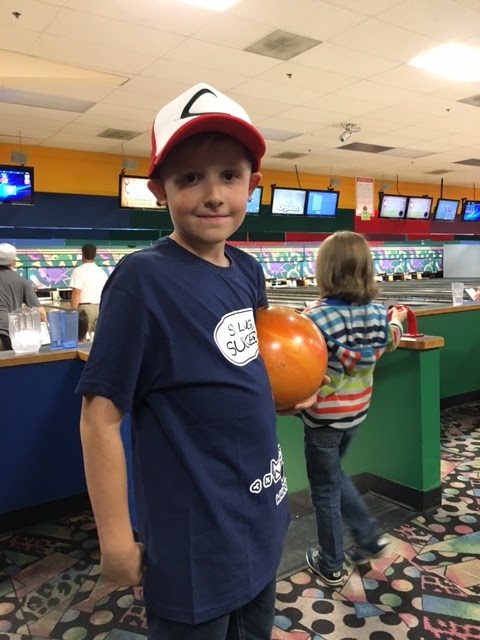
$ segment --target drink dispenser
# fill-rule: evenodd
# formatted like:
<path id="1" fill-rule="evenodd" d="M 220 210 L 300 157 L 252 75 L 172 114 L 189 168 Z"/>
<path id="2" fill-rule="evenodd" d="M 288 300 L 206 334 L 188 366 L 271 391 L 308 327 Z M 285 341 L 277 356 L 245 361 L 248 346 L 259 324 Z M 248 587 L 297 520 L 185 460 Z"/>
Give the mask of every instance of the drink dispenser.
<path id="1" fill-rule="evenodd" d="M 18 354 L 30 354 L 39 352 L 41 344 L 41 334 L 40 315 L 38 309 L 34 308 L 30 308 L 22 304 L 22 308 L 15 310 L 8 314 L 9 332 L 13 350 Z"/>

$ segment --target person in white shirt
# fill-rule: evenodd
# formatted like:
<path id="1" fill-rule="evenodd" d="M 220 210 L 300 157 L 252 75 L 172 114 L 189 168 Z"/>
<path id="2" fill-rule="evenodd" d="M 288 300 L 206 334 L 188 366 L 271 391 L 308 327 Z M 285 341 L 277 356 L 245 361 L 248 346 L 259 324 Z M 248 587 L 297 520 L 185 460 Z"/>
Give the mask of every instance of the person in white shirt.
<path id="1" fill-rule="evenodd" d="M 74 269 L 71 276 L 70 285 L 72 289 L 71 304 L 71 309 L 78 309 L 81 307 L 87 313 L 89 324 L 88 331 L 93 333 L 98 316 L 101 294 L 108 277 L 104 270 L 95 264 L 94 260 L 96 256 L 97 247 L 92 244 L 85 244 L 82 248 L 82 265 Z"/>

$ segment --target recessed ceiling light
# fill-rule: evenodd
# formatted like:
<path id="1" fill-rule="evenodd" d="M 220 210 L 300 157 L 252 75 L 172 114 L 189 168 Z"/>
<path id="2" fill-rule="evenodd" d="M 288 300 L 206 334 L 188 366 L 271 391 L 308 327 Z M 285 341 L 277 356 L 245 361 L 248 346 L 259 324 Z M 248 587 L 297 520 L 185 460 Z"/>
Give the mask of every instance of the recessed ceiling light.
<path id="1" fill-rule="evenodd" d="M 415 67 L 453 80 L 459 82 L 469 82 L 480 81 L 480 49 L 464 45 L 456 44 L 447 44 L 426 51 L 413 58 L 408 64 Z"/>
<path id="2" fill-rule="evenodd" d="M 236 4 L 240 0 L 180 0 L 184 3 L 200 8 L 209 10 L 220 11 L 224 11 L 229 9 Z"/>

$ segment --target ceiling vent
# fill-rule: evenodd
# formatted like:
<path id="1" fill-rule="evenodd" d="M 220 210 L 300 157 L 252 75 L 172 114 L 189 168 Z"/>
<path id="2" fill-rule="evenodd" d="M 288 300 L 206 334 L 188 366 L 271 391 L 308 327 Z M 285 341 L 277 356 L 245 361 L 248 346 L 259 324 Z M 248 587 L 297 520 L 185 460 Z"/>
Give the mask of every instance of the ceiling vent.
<path id="1" fill-rule="evenodd" d="M 104 138 L 119 140 L 124 140 L 128 141 L 140 136 L 144 132 L 139 132 L 127 130 L 116 129 L 112 128 L 108 128 L 101 132 L 97 137 Z"/>
<path id="2" fill-rule="evenodd" d="M 298 153 L 286 151 L 270 157 L 281 159 L 292 160 L 302 157 L 306 156 L 307 154 L 302 153 Z"/>
<path id="3" fill-rule="evenodd" d="M 358 143 L 352 143 L 338 147 L 336 148 L 343 150 L 347 150 L 364 152 L 369 153 L 379 153 L 387 151 L 392 149 L 395 147 L 391 147 L 378 145 L 356 142 Z"/>
<path id="4" fill-rule="evenodd" d="M 480 94 L 478 94 L 458 100 L 458 102 L 466 104 L 477 107 L 480 107 Z"/>
<path id="5" fill-rule="evenodd" d="M 432 155 L 431 151 L 422 150 L 418 150 L 407 148 L 395 147 L 382 153 L 385 155 L 404 158 L 415 159 L 427 156 Z"/>
<path id="6" fill-rule="evenodd" d="M 293 132 L 285 130 L 263 127 L 259 126 L 257 128 L 263 136 L 265 138 L 268 140 L 277 141 L 285 141 L 290 140 L 301 135 L 299 132 Z"/>
<path id="7" fill-rule="evenodd" d="M 469 166 L 480 167 L 480 159 L 474 158 L 469 158 L 471 159 L 467 159 L 459 161 L 454 162 L 454 164 L 458 164 L 465 165 Z"/>
<path id="8" fill-rule="evenodd" d="M 269 57 L 286 61 L 320 44 L 321 41 L 299 35 L 281 30 L 276 30 L 243 50 Z"/>
<path id="9" fill-rule="evenodd" d="M 442 169 L 437 169 L 431 171 L 425 172 L 425 174 L 430 175 L 440 175 L 452 172 L 454 172 L 454 170 Z"/>

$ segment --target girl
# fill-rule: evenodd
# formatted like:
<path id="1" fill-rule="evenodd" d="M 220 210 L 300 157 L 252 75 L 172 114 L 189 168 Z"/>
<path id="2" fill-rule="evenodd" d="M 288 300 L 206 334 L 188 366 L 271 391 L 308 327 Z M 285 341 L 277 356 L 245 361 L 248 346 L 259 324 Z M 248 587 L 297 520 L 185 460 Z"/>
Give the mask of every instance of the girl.
<path id="1" fill-rule="evenodd" d="M 380 537 L 378 527 L 351 480 L 342 472 L 341 461 L 360 423 L 364 421 L 370 404 L 374 369 L 377 361 L 385 352 L 397 348 L 402 335 L 402 323 L 406 317 L 406 311 L 402 306 L 392 310 L 391 320 L 387 320 L 387 311 L 384 306 L 372 301 L 378 292 L 373 273 L 373 263 L 369 247 L 363 236 L 349 231 L 340 231 L 327 238 L 319 248 L 316 264 L 316 279 L 320 297 L 303 311 L 318 325 L 325 338 L 329 354 L 328 371 L 330 382 L 319 390 L 316 403 L 302 412 L 305 435 L 305 454 L 312 499 L 316 513 L 319 548 L 309 548 L 306 554 L 307 565 L 329 586 L 340 587 L 344 581 L 343 519 L 350 527 L 357 545 L 350 556 L 353 562 L 359 563 L 381 555 L 387 545 L 386 539 Z"/>

